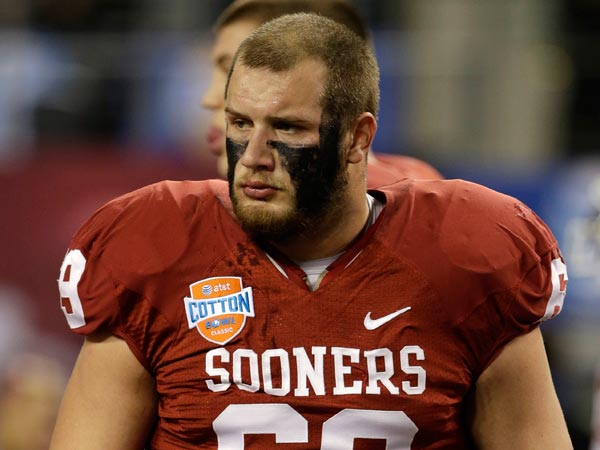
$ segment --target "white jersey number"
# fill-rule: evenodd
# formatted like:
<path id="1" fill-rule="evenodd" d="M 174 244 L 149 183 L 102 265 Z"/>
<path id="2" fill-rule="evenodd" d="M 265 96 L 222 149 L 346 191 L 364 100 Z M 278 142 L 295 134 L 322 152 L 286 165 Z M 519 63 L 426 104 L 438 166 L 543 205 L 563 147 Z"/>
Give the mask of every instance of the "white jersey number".
<path id="1" fill-rule="evenodd" d="M 82 304 L 78 292 L 78 284 L 85 270 L 86 260 L 80 250 L 75 249 L 68 251 L 61 266 L 58 284 L 61 300 L 61 308 L 71 329 L 83 327 L 86 323 L 84 316 Z"/>
<path id="2" fill-rule="evenodd" d="M 244 450 L 244 434 L 274 434 L 276 443 L 308 443 L 308 421 L 288 404 L 231 404 L 214 421 L 213 426 L 218 439 L 218 450 Z M 418 429 L 412 420 L 404 413 L 400 411 L 366 410 L 358 409 L 344 409 L 326 421 L 323 426 L 322 433 L 321 450 L 353 450 L 355 438 L 386 439 L 386 450 L 410 450 L 410 446 Z"/>

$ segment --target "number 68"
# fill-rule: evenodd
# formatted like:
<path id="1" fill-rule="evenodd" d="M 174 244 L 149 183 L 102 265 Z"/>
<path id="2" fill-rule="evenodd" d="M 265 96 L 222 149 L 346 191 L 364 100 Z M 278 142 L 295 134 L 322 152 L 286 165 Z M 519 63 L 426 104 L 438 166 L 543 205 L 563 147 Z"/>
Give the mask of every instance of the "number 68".
<path id="1" fill-rule="evenodd" d="M 218 439 L 218 450 L 244 450 L 244 434 L 275 434 L 276 443 L 308 443 L 308 421 L 288 404 L 231 404 L 214 420 L 213 427 Z M 354 438 L 386 439 L 386 450 L 410 450 L 410 446 L 418 429 L 403 411 L 366 410 L 360 409 L 345 409 L 324 422 L 322 430 L 321 450 L 353 450 Z"/>

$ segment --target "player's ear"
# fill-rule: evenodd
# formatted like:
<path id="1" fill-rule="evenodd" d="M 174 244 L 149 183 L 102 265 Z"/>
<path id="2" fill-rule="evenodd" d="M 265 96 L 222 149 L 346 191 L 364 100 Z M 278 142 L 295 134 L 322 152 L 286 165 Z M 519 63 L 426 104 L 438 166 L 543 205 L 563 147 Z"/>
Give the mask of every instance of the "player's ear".
<path id="1" fill-rule="evenodd" d="M 347 162 L 352 164 L 356 164 L 366 160 L 368 152 L 369 152 L 377 130 L 377 122 L 373 114 L 364 111 L 355 121 L 350 131 L 351 137 L 351 144 L 348 151 Z"/>

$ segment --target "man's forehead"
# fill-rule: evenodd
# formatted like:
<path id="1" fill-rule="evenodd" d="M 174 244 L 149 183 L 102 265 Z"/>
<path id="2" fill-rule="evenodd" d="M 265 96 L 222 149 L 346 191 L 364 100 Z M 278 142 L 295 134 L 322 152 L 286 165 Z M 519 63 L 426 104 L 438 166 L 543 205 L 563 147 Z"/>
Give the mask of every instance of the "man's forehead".
<path id="1" fill-rule="evenodd" d="M 242 112 L 246 109 L 276 111 L 281 114 L 286 114 L 297 110 L 310 112 L 311 117 L 316 110 L 321 111 L 321 97 L 323 90 L 323 76 L 312 67 L 301 67 L 297 65 L 289 71 L 273 72 L 266 68 L 250 68 L 238 60 L 232 73 L 227 93 L 227 104 L 230 110 L 235 110 Z"/>
<path id="2" fill-rule="evenodd" d="M 315 59 L 304 59 L 299 61 L 288 69 L 274 71 L 267 66 L 257 67 L 251 67 L 245 64 L 242 56 L 238 56 L 235 62 L 235 66 L 232 72 L 230 82 L 233 82 L 244 85 L 246 79 L 254 78 L 256 81 L 273 80 L 277 80 L 279 84 L 272 87 L 290 88 L 310 88 L 320 91 L 324 88 L 326 81 L 326 68 L 324 63 Z"/>

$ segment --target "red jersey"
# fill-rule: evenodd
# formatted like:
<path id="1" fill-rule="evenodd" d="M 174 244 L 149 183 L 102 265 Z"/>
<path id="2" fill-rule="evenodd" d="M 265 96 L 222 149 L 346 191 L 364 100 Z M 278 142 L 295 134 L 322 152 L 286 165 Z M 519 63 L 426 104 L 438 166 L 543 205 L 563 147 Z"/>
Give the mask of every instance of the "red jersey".
<path id="1" fill-rule="evenodd" d="M 393 183 L 406 178 L 430 180 L 437 180 L 445 178 L 432 166 L 421 160 L 408 156 L 377 153 L 374 158 L 369 159 L 367 182 L 369 188 L 377 187 Z"/>
<path id="2" fill-rule="evenodd" d="M 279 259 L 275 265 L 267 254 L 246 236 L 232 216 L 226 182 L 213 180 L 194 182 L 161 182 L 107 203 L 75 235 L 60 272 L 61 306 L 73 331 L 86 335 L 103 328 L 124 339 L 140 362 L 155 376 L 159 400 L 157 425 L 146 448 L 158 450 L 190 449 L 249 450 L 306 449 L 471 449 L 465 406 L 478 377 L 511 339 L 526 332 L 561 311 L 567 276 L 554 236 L 535 214 L 517 200 L 465 181 L 403 181 L 370 193 L 386 204 L 376 222 L 331 266 L 316 292 L 309 291 L 297 266 Z"/>

